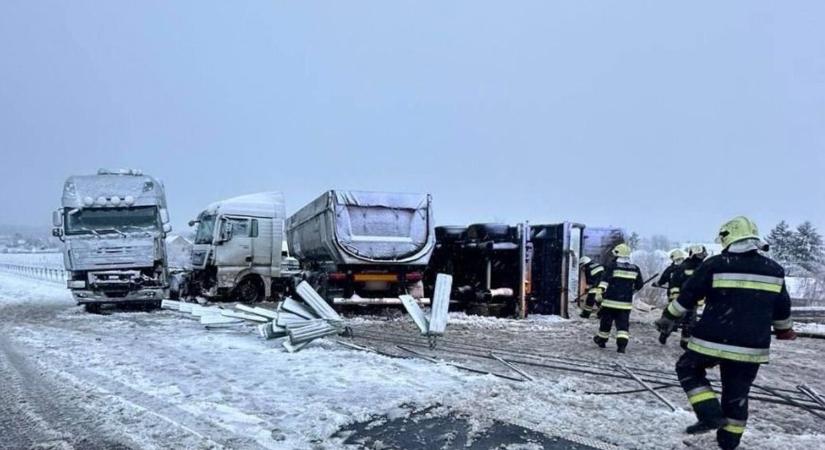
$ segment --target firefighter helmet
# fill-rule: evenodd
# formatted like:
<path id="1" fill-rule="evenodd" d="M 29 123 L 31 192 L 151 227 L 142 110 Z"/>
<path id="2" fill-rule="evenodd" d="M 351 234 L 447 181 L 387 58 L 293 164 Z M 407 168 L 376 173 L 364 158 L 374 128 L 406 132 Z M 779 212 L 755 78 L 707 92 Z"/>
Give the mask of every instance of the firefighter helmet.
<path id="1" fill-rule="evenodd" d="M 753 221 L 748 218 L 743 216 L 739 216 L 727 222 L 721 226 L 715 242 L 722 244 L 723 248 L 726 248 L 735 242 L 747 239 L 759 239 L 757 226 Z"/>
<path id="2" fill-rule="evenodd" d="M 688 249 L 689 256 L 692 257 L 696 255 L 707 255 L 707 250 L 704 245 L 698 244 L 694 244 L 696 245 L 691 245 Z"/>
<path id="3" fill-rule="evenodd" d="M 631 249 L 627 244 L 623 243 L 620 244 L 619 244 L 612 250 L 612 254 L 617 257 L 630 257 L 631 253 Z"/>
<path id="4" fill-rule="evenodd" d="M 677 264 L 684 260 L 687 256 L 685 252 L 680 249 L 676 249 L 671 252 L 669 256 L 672 262 L 677 263 Z"/>
<path id="5" fill-rule="evenodd" d="M 587 256 L 582 256 L 579 262 L 580 266 L 583 266 L 591 262 L 593 260 Z"/>

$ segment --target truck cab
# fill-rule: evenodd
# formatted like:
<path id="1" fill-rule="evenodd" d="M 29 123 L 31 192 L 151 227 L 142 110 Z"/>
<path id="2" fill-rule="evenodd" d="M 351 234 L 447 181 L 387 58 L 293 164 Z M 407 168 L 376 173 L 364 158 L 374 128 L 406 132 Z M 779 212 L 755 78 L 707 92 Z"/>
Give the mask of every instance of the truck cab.
<path id="1" fill-rule="evenodd" d="M 102 304 L 117 303 L 143 303 L 157 307 L 168 291 L 168 272 L 165 236 L 171 230 L 163 183 L 136 170 L 122 170 L 114 171 L 102 169 L 95 175 L 69 177 L 64 185 L 61 207 L 53 213 L 53 234 L 63 242 L 64 265 L 69 274 L 67 284 L 78 304 L 84 305 L 89 312 L 96 312 Z"/>
<path id="2" fill-rule="evenodd" d="M 252 303 L 261 301 L 284 289 L 282 265 L 283 235 L 285 213 L 283 195 L 279 192 L 265 192 L 237 197 L 213 203 L 203 210 L 189 225 L 196 227 L 192 253 L 192 271 L 188 284 L 188 295 L 201 295 L 214 298 L 232 298 L 243 302 Z"/>

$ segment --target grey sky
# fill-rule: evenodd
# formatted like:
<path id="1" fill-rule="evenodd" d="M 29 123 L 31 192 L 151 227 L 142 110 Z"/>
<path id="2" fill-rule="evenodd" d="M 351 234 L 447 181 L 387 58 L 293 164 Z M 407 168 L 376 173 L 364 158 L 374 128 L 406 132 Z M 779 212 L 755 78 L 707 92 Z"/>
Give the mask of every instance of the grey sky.
<path id="1" fill-rule="evenodd" d="M 645 234 L 664 233 L 679 239 L 710 239 L 720 221 L 736 214 L 751 214 L 765 231 L 783 217 L 794 223 L 808 218 L 825 227 L 825 2 L 491 2 L 469 1 L 280 2 L 58 1 L 0 1 L 0 152 L 0 224 L 47 224 L 66 175 L 93 172 L 99 167 L 137 167 L 166 182 L 173 222 L 180 227 L 209 201 L 262 190 L 283 190 L 289 213 L 329 188 L 432 192 L 439 224 L 495 220 L 576 221 L 597 225 L 616 224 Z"/>

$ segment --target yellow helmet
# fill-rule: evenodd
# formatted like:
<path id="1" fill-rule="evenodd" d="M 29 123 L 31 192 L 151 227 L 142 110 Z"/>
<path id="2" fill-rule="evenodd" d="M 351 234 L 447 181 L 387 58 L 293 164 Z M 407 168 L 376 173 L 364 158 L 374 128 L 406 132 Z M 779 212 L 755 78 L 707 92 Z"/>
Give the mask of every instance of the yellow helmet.
<path id="1" fill-rule="evenodd" d="M 676 249 L 671 252 L 669 256 L 671 260 L 675 263 L 680 260 L 682 260 L 686 259 L 687 255 L 686 254 L 683 250 L 680 249 Z"/>
<path id="2" fill-rule="evenodd" d="M 746 239 L 759 239 L 757 226 L 753 221 L 748 218 L 743 216 L 739 216 L 727 222 L 721 226 L 715 242 L 721 244 L 725 248 L 734 243 Z"/>
<path id="3" fill-rule="evenodd" d="M 620 244 L 619 244 L 612 250 L 612 254 L 617 257 L 630 257 L 631 253 L 631 249 L 627 244 L 623 243 Z"/>

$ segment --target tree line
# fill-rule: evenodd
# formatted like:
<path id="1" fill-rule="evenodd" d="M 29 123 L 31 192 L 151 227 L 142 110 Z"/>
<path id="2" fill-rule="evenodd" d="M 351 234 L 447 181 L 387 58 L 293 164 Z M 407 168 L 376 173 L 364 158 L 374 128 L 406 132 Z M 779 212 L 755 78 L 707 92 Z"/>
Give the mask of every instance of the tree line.
<path id="1" fill-rule="evenodd" d="M 805 221 L 794 229 L 787 222 L 783 220 L 771 230 L 766 239 L 770 247 L 769 252 L 773 258 L 784 265 L 789 272 L 798 272 L 803 271 L 809 274 L 820 274 L 825 272 L 825 247 L 822 236 L 810 221 Z"/>

